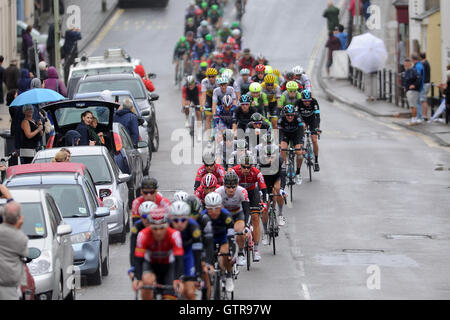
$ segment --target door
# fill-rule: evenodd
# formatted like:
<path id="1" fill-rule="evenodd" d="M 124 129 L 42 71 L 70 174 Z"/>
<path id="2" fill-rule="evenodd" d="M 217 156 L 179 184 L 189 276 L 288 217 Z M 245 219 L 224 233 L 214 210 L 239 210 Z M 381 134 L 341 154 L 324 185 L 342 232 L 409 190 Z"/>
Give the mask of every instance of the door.
<path id="1" fill-rule="evenodd" d="M 130 137 L 126 130 L 123 126 L 119 126 L 119 133 L 122 139 L 123 146 L 127 154 L 129 162 L 130 160 L 129 167 L 132 173 L 134 178 L 134 188 L 137 189 L 140 185 L 142 180 L 143 174 L 143 169 L 142 160 L 138 151 L 133 145 Z"/>

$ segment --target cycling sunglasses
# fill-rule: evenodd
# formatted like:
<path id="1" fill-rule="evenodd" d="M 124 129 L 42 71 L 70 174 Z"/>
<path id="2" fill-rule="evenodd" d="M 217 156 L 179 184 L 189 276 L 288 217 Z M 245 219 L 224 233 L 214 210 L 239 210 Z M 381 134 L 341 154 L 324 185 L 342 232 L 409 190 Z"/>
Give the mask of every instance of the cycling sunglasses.
<path id="1" fill-rule="evenodd" d="M 156 193 L 156 190 L 144 190 L 146 191 L 142 190 L 142 193 L 146 195 L 151 194 L 152 195 Z"/>
<path id="2" fill-rule="evenodd" d="M 251 166 L 245 166 L 241 165 L 242 169 L 246 169 L 249 170 L 253 167 Z"/>
<path id="3" fill-rule="evenodd" d="M 236 189 L 237 187 L 237 185 L 226 185 L 225 188 L 230 189 Z"/>
<path id="4" fill-rule="evenodd" d="M 205 167 L 213 167 L 216 165 L 214 164 L 209 164 L 211 165 L 205 164 Z"/>
<path id="5" fill-rule="evenodd" d="M 187 221 L 189 219 L 187 218 L 174 218 L 170 220 L 174 221 L 172 222 L 178 223 L 182 222 L 183 223 Z"/>
<path id="6" fill-rule="evenodd" d="M 262 125 L 262 122 L 261 121 L 257 121 L 253 123 L 256 125 Z"/>
<path id="7" fill-rule="evenodd" d="M 208 78 L 216 78 L 216 76 L 208 76 Z"/>

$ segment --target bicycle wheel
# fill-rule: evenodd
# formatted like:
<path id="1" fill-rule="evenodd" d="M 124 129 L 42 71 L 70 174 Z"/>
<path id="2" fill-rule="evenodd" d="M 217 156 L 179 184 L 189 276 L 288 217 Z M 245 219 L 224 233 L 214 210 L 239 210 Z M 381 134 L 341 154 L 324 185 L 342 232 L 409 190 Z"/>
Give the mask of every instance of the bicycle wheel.
<path id="1" fill-rule="evenodd" d="M 246 257 L 247 263 L 247 271 L 251 270 L 250 269 L 251 264 L 251 260 L 250 260 L 251 258 L 249 244 L 248 239 L 246 239 L 245 247 L 244 251 L 245 250 Z"/>
<path id="2" fill-rule="evenodd" d="M 192 108 L 191 107 L 190 116 L 190 133 L 191 137 L 192 147 L 194 147 L 195 128 L 195 111 L 194 113 Z"/>
<path id="3" fill-rule="evenodd" d="M 312 163 L 309 159 L 308 161 L 308 165 L 309 175 L 310 182 L 312 182 Z"/>
<path id="4" fill-rule="evenodd" d="M 220 277 L 219 272 L 215 272 L 214 277 L 213 294 L 214 300 L 221 300 L 221 281 Z"/>
<path id="5" fill-rule="evenodd" d="M 269 228 L 270 242 L 272 243 L 273 253 L 275 256 L 276 254 L 276 217 L 275 210 L 272 208 L 270 215 L 270 224 Z"/>

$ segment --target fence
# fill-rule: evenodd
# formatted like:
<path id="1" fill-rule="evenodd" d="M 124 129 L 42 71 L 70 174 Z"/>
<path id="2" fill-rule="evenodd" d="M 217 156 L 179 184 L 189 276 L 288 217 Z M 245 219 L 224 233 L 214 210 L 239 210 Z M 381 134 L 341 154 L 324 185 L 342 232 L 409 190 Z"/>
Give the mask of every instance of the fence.
<path id="1" fill-rule="evenodd" d="M 402 74 L 384 69 L 377 72 L 377 100 L 387 101 L 394 104 L 399 107 L 409 109 L 409 105 L 402 85 Z M 363 91 L 365 90 L 365 73 L 358 69 L 353 67 L 350 64 L 349 71 L 349 80 L 352 85 Z M 436 84 L 432 82 L 431 89 L 431 95 L 428 96 L 428 103 L 431 111 L 431 115 L 433 115 L 435 111 L 439 106 L 443 97 L 443 95 Z M 447 124 L 450 122 L 450 111 L 448 107 L 445 113 L 441 117 L 445 119 Z"/>

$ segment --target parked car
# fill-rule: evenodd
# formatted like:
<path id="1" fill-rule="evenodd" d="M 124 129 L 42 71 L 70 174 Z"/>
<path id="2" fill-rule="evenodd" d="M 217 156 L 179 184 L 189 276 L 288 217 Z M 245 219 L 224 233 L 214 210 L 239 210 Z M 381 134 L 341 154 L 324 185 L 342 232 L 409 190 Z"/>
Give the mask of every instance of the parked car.
<path id="1" fill-rule="evenodd" d="M 130 231 L 131 217 L 128 204 L 128 188 L 126 183 L 131 179 L 130 175 L 122 173 L 111 156 L 106 147 L 102 146 L 81 146 L 77 147 L 67 147 L 71 153 L 70 163 L 83 163 L 89 170 L 93 178 L 96 189 L 99 196 L 102 200 L 104 205 L 110 209 L 110 214 L 106 219 L 108 225 L 110 238 L 117 237 L 122 244 L 126 241 L 126 233 Z M 40 151 L 34 156 L 33 163 L 50 163 L 60 148 L 53 148 Z"/>
<path id="2" fill-rule="evenodd" d="M 73 265 L 78 267 L 82 276 L 87 276 L 89 282 L 93 284 L 101 284 L 103 276 L 109 275 L 109 238 L 108 227 L 105 219 L 110 213 L 109 208 L 103 206 L 97 195 L 92 176 L 84 164 L 78 163 L 39 163 L 14 166 L 7 169 L 7 178 L 5 185 L 13 192 L 17 190 L 40 190 L 51 195 L 59 210 L 64 221 L 69 224 L 72 230 L 70 238 L 73 250 Z M 37 220 L 34 231 L 36 235 L 42 234 L 42 227 Z M 55 220 L 50 223 L 56 224 Z"/>
<path id="3" fill-rule="evenodd" d="M 148 124 L 141 115 L 139 106 L 134 98 L 130 92 L 123 90 L 118 91 L 111 91 L 111 93 L 115 103 L 122 104 L 125 99 L 129 97 L 132 101 L 136 111 L 136 115 L 138 119 L 139 127 L 139 136 L 141 141 L 146 141 L 149 145 L 149 139 Z M 150 145 L 148 149 L 140 148 L 138 149 L 145 165 L 143 172 L 144 176 L 148 175 L 151 163 L 152 153 L 152 149 Z M 75 99 L 102 100 L 101 92 L 94 92 L 90 93 L 76 93 L 74 97 Z"/>
<path id="4" fill-rule="evenodd" d="M 97 100 L 72 100 L 46 105 L 43 108 L 52 119 L 55 130 L 55 135 L 51 136 L 47 144 L 47 148 L 54 148 L 66 146 L 64 135 L 69 130 L 74 130 L 80 121 L 82 113 L 87 110 L 91 111 L 98 120 L 98 129 L 104 134 L 105 146 L 122 172 L 132 175 L 132 179 L 128 181 L 129 195 L 129 209 L 136 196 L 136 191 L 139 187 L 143 178 L 143 173 L 144 163 L 140 153 L 138 150 L 142 148 L 148 148 L 148 144 L 144 141 L 139 141 L 135 147 L 126 129 L 119 123 L 113 123 L 113 115 L 114 111 L 119 105 L 114 103 Z"/>
<path id="5" fill-rule="evenodd" d="M 52 196 L 43 189 L 11 188 L 11 194 L 15 200 L 21 204 L 22 213 L 24 217 L 24 222 L 22 226 L 22 231 L 29 237 L 28 247 L 40 249 L 40 256 L 27 264 L 29 270 L 34 279 L 35 285 L 35 297 L 39 300 L 56 300 L 66 299 L 71 300 L 75 298 L 75 286 L 73 274 L 73 251 L 70 236 L 72 229 L 70 225 L 64 222 L 61 214 Z"/>
<path id="6" fill-rule="evenodd" d="M 156 120 L 156 114 L 154 102 L 160 98 L 157 94 L 148 92 L 140 76 L 134 72 L 132 73 L 110 74 L 105 74 L 93 76 L 85 76 L 79 80 L 73 94 L 82 93 L 101 92 L 105 90 L 115 91 L 120 90 L 125 90 L 130 92 L 139 106 L 139 109 L 142 116 L 148 124 L 149 139 L 153 152 L 157 152 L 159 147 L 159 132 Z M 70 96 L 71 99 L 74 96 Z"/>

